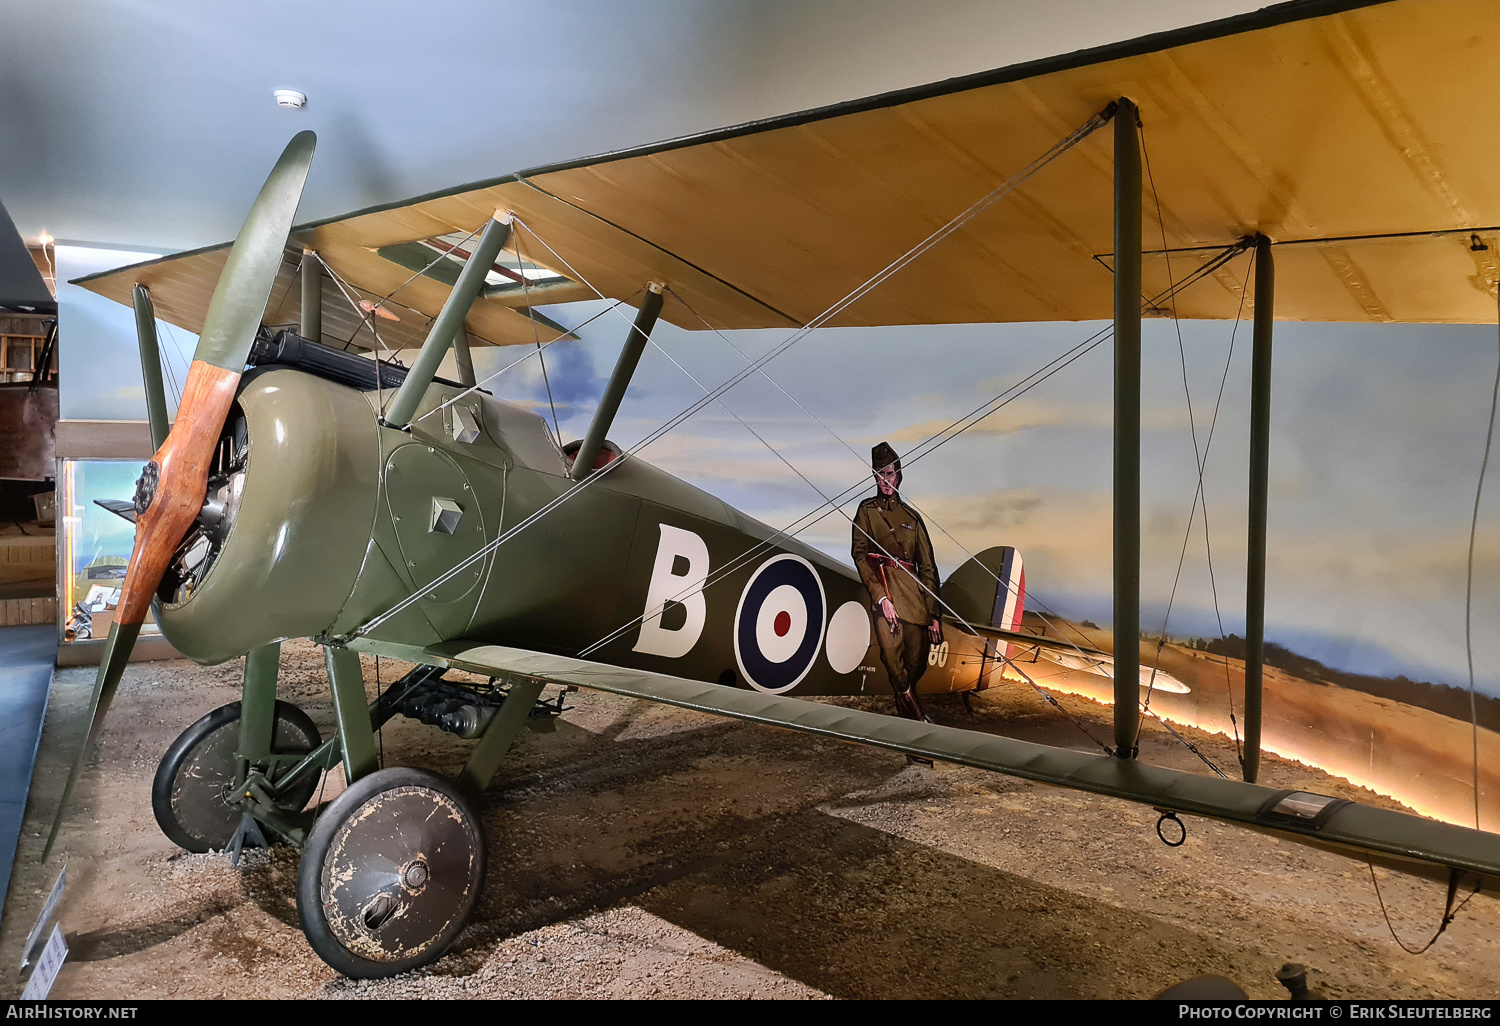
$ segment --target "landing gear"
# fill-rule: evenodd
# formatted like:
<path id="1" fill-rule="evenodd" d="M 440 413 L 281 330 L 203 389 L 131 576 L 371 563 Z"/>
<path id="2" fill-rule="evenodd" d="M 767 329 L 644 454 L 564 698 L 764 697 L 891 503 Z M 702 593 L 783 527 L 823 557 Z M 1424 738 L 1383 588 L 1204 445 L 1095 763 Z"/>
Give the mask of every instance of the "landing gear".
<path id="1" fill-rule="evenodd" d="M 316 953 L 333 968 L 352 978 L 387 977 L 430 962 L 443 954 L 467 922 L 480 896 L 485 866 L 485 845 L 478 818 L 453 783 L 433 773 L 410 768 L 387 768 L 364 775 L 328 805 L 314 825 L 302 854 L 297 883 L 297 906 L 302 927 Z"/>
<path id="2" fill-rule="evenodd" d="M 229 792 L 236 782 L 240 736 L 240 703 L 233 703 L 212 711 L 188 728 L 167 751 L 159 765 L 152 787 L 152 807 L 158 824 L 168 838 L 191 853 L 223 849 L 229 844 L 241 820 L 241 811 L 228 803 Z M 322 739 L 308 715 L 290 703 L 276 701 L 272 751 L 277 756 L 302 756 L 318 747 Z M 290 812 L 302 810 L 318 785 L 317 774 L 276 803 Z M 267 770 L 268 779 L 275 780 L 277 771 L 290 768 L 291 760 L 278 760 L 281 764 Z"/>

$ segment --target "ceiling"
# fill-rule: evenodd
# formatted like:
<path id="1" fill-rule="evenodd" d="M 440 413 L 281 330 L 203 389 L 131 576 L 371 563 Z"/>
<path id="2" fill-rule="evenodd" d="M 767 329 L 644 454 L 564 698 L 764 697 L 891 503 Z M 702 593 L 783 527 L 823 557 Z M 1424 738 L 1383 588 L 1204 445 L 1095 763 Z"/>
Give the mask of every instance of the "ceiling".
<path id="1" fill-rule="evenodd" d="M 547 4 L 451 0 L 413 16 L 414 5 L 383 0 L 258 0 L 256 4 L 206 5 L 194 0 L 0 0 L 0 196 L 28 242 L 44 229 L 60 240 L 174 251 L 231 239 L 268 165 L 294 131 L 312 127 L 320 136 L 318 156 L 298 219 L 321 218 L 495 175 L 1066 52 L 1253 10 L 1262 5 L 1248 0 L 642 0 L 566 0 Z M 298 88 L 310 98 L 302 111 L 280 110 L 270 95 L 275 88 Z"/>

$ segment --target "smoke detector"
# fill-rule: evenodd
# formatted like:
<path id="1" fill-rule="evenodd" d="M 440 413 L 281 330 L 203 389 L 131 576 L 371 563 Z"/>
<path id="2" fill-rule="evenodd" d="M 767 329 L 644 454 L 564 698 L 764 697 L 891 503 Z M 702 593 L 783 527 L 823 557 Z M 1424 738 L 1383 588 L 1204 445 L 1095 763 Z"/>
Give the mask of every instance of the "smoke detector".
<path id="1" fill-rule="evenodd" d="M 306 95 L 300 91 L 288 89 L 276 89 L 273 94 L 277 104 L 283 108 L 295 110 L 303 107 L 307 101 Z"/>

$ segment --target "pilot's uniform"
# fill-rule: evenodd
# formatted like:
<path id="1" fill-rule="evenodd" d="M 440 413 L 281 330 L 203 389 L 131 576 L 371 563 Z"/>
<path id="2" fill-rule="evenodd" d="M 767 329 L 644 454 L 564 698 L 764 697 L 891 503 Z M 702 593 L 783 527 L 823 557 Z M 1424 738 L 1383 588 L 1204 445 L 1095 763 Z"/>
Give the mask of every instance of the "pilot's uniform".
<path id="1" fill-rule="evenodd" d="M 916 696 L 916 684 L 925 671 L 930 650 L 929 625 L 938 616 L 938 578 L 930 538 L 921 517 L 899 499 L 899 494 L 888 496 L 878 494 L 862 501 L 854 518 L 852 557 L 870 598 L 881 657 L 890 677 L 900 715 L 917 720 L 926 720 Z M 881 599 L 889 596 L 899 620 L 894 633 L 880 611 Z M 876 466 L 899 465 L 894 453 L 882 442 L 875 455 Z M 882 463 L 882 447 L 890 456 Z"/>

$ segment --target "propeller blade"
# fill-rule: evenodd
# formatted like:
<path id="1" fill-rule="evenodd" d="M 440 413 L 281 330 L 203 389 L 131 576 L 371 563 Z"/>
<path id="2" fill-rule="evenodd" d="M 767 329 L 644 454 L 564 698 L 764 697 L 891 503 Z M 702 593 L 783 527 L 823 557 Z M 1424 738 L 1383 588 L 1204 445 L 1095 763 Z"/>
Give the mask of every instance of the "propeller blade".
<path id="1" fill-rule="evenodd" d="M 123 624 L 116 621 L 111 626 L 91 702 L 89 735 L 79 749 L 67 780 L 42 857 L 43 861 L 48 858 L 58 835 L 67 808 L 88 753 L 96 742 L 101 731 L 104 717 L 113 698 L 141 627 L 141 623 Z"/>
<path id="2" fill-rule="evenodd" d="M 292 138 L 261 189 L 234 244 L 212 298 L 170 433 L 142 473 L 135 495 L 136 531 L 134 546 L 94 690 L 88 735 L 72 767 L 44 855 L 50 853 L 87 754 L 95 742 L 150 605 L 174 554 L 203 507 L 210 465 L 281 263 L 317 142 L 312 132 L 305 131 Z"/>
<path id="3" fill-rule="evenodd" d="M 266 180 L 236 240 L 209 305 L 193 360 L 238 374 L 242 372 L 284 256 L 284 251 L 316 145 L 315 133 L 305 130 L 292 138 Z"/>

